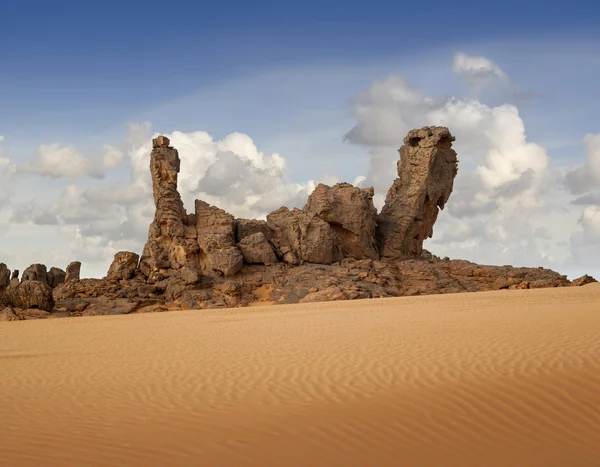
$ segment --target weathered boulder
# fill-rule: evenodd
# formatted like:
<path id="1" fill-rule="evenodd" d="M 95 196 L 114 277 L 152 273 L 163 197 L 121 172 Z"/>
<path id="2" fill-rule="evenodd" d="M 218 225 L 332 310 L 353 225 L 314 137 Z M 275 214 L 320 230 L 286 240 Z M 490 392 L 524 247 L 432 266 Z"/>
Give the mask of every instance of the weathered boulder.
<path id="1" fill-rule="evenodd" d="M 154 201 L 156 209 L 154 219 L 149 228 L 148 240 L 144 248 L 140 262 L 140 269 L 147 278 L 154 271 L 166 269 L 178 269 L 184 266 L 198 267 L 198 245 L 193 228 L 189 225 L 190 219 L 185 210 L 177 186 L 178 174 L 180 170 L 180 160 L 177 150 L 169 146 L 170 140 L 162 135 L 152 140 L 153 147 L 150 157 L 150 168 L 152 180 Z"/>
<path id="2" fill-rule="evenodd" d="M 343 256 L 358 259 L 380 259 L 375 238 L 377 211 L 373 204 L 374 188 L 359 188 L 347 183 L 339 183 L 331 187 L 320 183 L 309 197 L 303 211 L 315 214 L 321 219 L 327 222 L 340 240 Z"/>
<path id="3" fill-rule="evenodd" d="M 290 210 L 285 206 L 267 215 L 267 222 L 273 233 L 275 241 L 279 247 L 279 253 L 286 263 L 296 265 L 305 262 L 324 264 L 329 264 L 340 261 L 343 257 L 341 242 L 328 223 L 321 219 L 315 213 L 309 213 L 296 209 Z"/>
<path id="4" fill-rule="evenodd" d="M 278 262 L 277 257 L 272 246 L 267 239 L 263 232 L 258 232 L 244 237 L 237 245 L 243 256 L 244 262 L 248 264 L 273 264 Z"/>
<path id="5" fill-rule="evenodd" d="M 65 282 L 66 276 L 66 272 L 59 268 L 51 267 L 47 274 L 48 284 L 53 288 L 54 288 L 61 284 Z"/>
<path id="6" fill-rule="evenodd" d="M 116 253 L 107 273 L 106 279 L 111 280 L 126 280 L 131 278 L 138 266 L 139 260 L 139 255 L 135 253 L 126 251 L 122 251 Z"/>
<path id="7" fill-rule="evenodd" d="M 54 305 L 53 295 L 51 287 L 46 283 L 36 280 L 25 280 L 18 283 L 11 283 L 6 289 L 4 296 L 5 303 L 16 308 L 24 309 L 37 308 L 41 310 L 50 311 L 53 309 Z"/>
<path id="8" fill-rule="evenodd" d="M 417 257 L 421 254 L 423 241 L 432 236 L 434 224 L 437 218 L 439 210 L 443 209 L 452 191 L 454 179 L 458 170 L 456 152 L 451 148 L 454 138 L 446 127 L 426 127 L 419 130 L 410 130 L 404 140 L 404 145 L 399 149 L 400 159 L 397 165 L 398 177 L 388 192 L 384 206 L 377 220 L 377 238 L 381 257 L 395 259 Z"/>
<path id="9" fill-rule="evenodd" d="M 11 276 L 11 280 L 16 279 L 20 278 L 19 277 L 19 271 L 20 270 L 16 269 L 14 270 L 13 271 Z"/>
<path id="10" fill-rule="evenodd" d="M 72 262 L 67 266 L 66 271 L 65 282 L 68 282 L 74 280 L 79 280 L 80 278 L 81 262 L 77 261 L 73 261 L 75 262 Z"/>
<path id="11" fill-rule="evenodd" d="M 210 205 L 202 200 L 195 200 L 195 213 L 198 242 L 200 252 L 199 259 L 201 271 L 207 275 L 221 274 L 228 277 L 239 272 L 243 265 L 243 257 L 235 242 L 235 225 L 233 216 L 218 208 Z"/>
<path id="12" fill-rule="evenodd" d="M 26 268 L 23 273 L 21 280 L 24 281 L 39 281 L 48 284 L 47 269 L 45 265 L 41 264 L 33 264 Z"/>
<path id="13" fill-rule="evenodd" d="M 573 286 L 581 286 L 597 282 L 597 280 L 593 277 L 586 274 L 582 276 L 573 280 L 572 283 Z"/>

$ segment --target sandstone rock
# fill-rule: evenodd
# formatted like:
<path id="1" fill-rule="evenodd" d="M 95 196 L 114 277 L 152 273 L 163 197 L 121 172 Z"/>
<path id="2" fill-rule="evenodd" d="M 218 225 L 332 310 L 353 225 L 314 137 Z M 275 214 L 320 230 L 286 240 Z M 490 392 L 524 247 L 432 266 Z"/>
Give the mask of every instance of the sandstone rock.
<path id="1" fill-rule="evenodd" d="M 374 259 L 380 259 L 375 238 L 377 211 L 373 204 L 374 189 L 372 187 L 362 189 L 347 183 L 339 183 L 331 187 L 320 183 L 309 197 L 308 201 L 303 210 L 315 214 L 321 219 L 327 222 L 340 239 L 343 256 L 359 259 L 369 258 Z"/>
<path id="2" fill-rule="evenodd" d="M 66 272 L 59 268 L 51 267 L 47 274 L 48 283 L 52 289 L 65 282 L 66 276 Z"/>
<path id="3" fill-rule="evenodd" d="M 20 278 L 19 277 L 19 271 L 20 270 L 16 269 L 12 272 L 11 280 L 16 279 Z"/>
<path id="4" fill-rule="evenodd" d="M 165 136 L 153 139 L 153 147 L 150 157 L 150 169 L 152 178 L 154 202 L 156 209 L 154 219 L 149 228 L 148 240 L 144 248 L 139 267 L 143 274 L 147 277 L 154 271 L 162 269 L 178 269 L 184 266 L 198 267 L 198 245 L 194 235 L 194 230 L 189 224 L 190 219 L 185 210 L 179 193 L 177 189 L 177 180 L 180 169 L 180 160 L 177 150 L 169 146 L 170 142 Z"/>
<path id="5" fill-rule="evenodd" d="M 0 322 L 5 321 L 17 321 L 23 319 L 18 315 L 16 314 L 14 308 L 10 306 L 7 306 L 3 308 L 0 307 Z"/>
<path id="6" fill-rule="evenodd" d="M 183 282 L 187 285 L 191 285 L 195 284 L 199 282 L 201 278 L 201 271 L 195 268 L 192 268 L 185 266 L 178 271 L 181 278 Z"/>
<path id="7" fill-rule="evenodd" d="M 400 159 L 398 163 L 398 177 L 388 192 L 384 206 L 378 217 L 377 236 L 381 257 L 395 259 L 417 257 L 421 254 L 423 241 L 432 236 L 439 209 L 443 209 L 452 191 L 454 179 L 457 173 L 457 163 L 456 152 L 451 148 L 454 138 L 446 127 L 426 127 L 419 130 L 411 130 L 404 139 L 404 144 L 400 149 Z"/>
<path id="8" fill-rule="evenodd" d="M 323 264 L 329 264 L 340 261 L 343 257 L 341 242 L 332 230 L 329 224 L 321 219 L 315 213 L 307 213 L 297 209 L 291 211 L 285 206 L 267 215 L 267 223 L 273 232 L 274 238 L 279 248 L 279 252 L 285 262 L 294 265 L 300 264 L 301 261 Z"/>
<path id="9" fill-rule="evenodd" d="M 238 247 L 242 254 L 245 263 L 251 264 L 255 263 L 270 264 L 278 263 L 278 261 L 272 246 L 268 241 L 263 232 L 256 232 L 256 233 L 246 236 L 238 243 Z"/>
<path id="10" fill-rule="evenodd" d="M 67 266 L 66 271 L 65 282 L 68 282 L 74 280 L 79 280 L 80 278 L 81 262 L 77 261 L 73 261 L 75 262 L 72 262 Z"/>
<path id="11" fill-rule="evenodd" d="M 41 264 L 33 264 L 25 269 L 22 275 L 21 281 L 39 281 L 48 284 L 47 269 L 45 265 Z"/>
<path id="12" fill-rule="evenodd" d="M 307 294 L 306 296 L 299 300 L 299 303 L 306 303 L 327 301 L 342 300 L 346 299 L 346 295 L 344 293 L 338 286 L 332 286 L 325 289 Z"/>
<path id="13" fill-rule="evenodd" d="M 37 308 L 41 310 L 50 311 L 53 309 L 54 305 L 53 295 L 51 287 L 46 283 L 36 280 L 24 280 L 17 284 L 11 283 L 7 288 L 4 295 L 4 300 L 7 304 L 17 308 L 26 309 L 33 308 Z"/>
<path id="14" fill-rule="evenodd" d="M 220 209 L 200 200 L 195 200 L 195 213 L 198 236 L 198 243 L 200 250 L 200 266 L 203 273 L 208 275 L 219 274 L 229 276 L 237 273 L 243 267 L 243 257 L 235 242 L 234 217 Z"/>
<path id="15" fill-rule="evenodd" d="M 581 286 L 596 282 L 598 281 L 593 277 L 586 274 L 582 276 L 573 280 L 572 283 L 573 286 Z"/>
<path id="16" fill-rule="evenodd" d="M 106 279 L 111 280 L 127 280 L 131 278 L 138 266 L 139 260 L 139 255 L 135 253 L 126 251 L 123 251 L 116 253 L 107 273 Z"/>
<path id="17" fill-rule="evenodd" d="M 10 271 L 4 263 L 0 263 L 0 292 L 4 290 L 9 285 L 10 281 L 10 276 L 11 272 Z"/>
<path id="18" fill-rule="evenodd" d="M 258 233 L 262 233 L 266 239 L 270 242 L 274 242 L 273 235 L 271 229 L 266 221 L 262 220 L 246 219 L 235 219 L 236 242 L 241 242 L 245 238 L 251 235 Z"/>

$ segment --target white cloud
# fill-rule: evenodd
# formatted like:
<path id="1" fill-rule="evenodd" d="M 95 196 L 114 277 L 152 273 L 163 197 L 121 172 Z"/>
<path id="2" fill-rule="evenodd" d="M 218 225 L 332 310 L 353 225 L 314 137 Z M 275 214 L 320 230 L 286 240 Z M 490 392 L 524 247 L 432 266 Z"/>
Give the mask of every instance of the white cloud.
<path id="1" fill-rule="evenodd" d="M 475 86 L 489 83 L 497 80 L 508 81 L 506 73 L 496 64 L 486 57 L 480 56 L 470 56 L 463 53 L 459 53 L 455 55 L 453 63 L 453 71 L 471 84 Z"/>
<path id="2" fill-rule="evenodd" d="M 115 167 L 120 164 L 123 160 L 125 156 L 123 152 L 119 149 L 109 145 L 104 145 L 103 150 L 104 152 L 102 156 L 102 167 L 107 170 Z"/>
<path id="3" fill-rule="evenodd" d="M 565 182 L 570 192 L 574 194 L 579 194 L 594 190 L 600 190 L 600 133 L 595 134 L 587 134 L 584 138 L 584 143 L 586 150 L 586 160 L 585 164 L 579 166 L 570 171 L 565 178 Z"/>
<path id="4" fill-rule="evenodd" d="M 83 155 L 73 147 L 69 146 L 62 146 L 56 143 L 40 145 L 37 149 L 37 157 L 32 161 L 24 163 L 18 167 L 19 172 L 26 173 L 36 174 L 52 178 L 69 178 L 83 176 L 90 176 L 94 178 L 102 178 L 103 174 L 92 159 Z"/>

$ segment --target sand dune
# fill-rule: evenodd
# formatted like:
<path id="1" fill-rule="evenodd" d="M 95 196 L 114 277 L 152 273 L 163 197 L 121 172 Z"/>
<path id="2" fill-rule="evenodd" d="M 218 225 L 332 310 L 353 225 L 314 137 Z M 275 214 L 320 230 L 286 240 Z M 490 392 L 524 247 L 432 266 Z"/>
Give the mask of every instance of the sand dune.
<path id="1" fill-rule="evenodd" d="M 0 323 L 0 466 L 435 466 L 537 466 L 600 467 L 600 284 L 576 288 L 507 291 L 229 310 L 47 320 Z"/>

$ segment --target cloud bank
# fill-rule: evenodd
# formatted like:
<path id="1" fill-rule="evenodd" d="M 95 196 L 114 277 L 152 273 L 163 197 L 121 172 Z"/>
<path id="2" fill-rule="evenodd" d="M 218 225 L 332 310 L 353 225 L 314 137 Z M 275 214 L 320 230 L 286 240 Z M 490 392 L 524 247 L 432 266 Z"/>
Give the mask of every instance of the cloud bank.
<path id="1" fill-rule="evenodd" d="M 353 183 L 376 188 L 375 205 L 380 208 L 396 172 L 397 151 L 408 129 L 431 125 L 448 126 L 456 137 L 455 147 L 460 159 L 454 194 L 436 224 L 433 237 L 425 246 L 440 256 L 460 257 L 482 263 L 544 266 L 567 272 L 595 266 L 589 258 L 600 253 L 600 133 L 582 135 L 587 159 L 563 173 L 553 163 L 548 151 L 538 142 L 529 140 L 518 104 L 510 103 L 514 87 L 507 72 L 487 57 L 457 53 L 450 68 L 467 89 L 466 96 L 439 97 L 416 87 L 400 74 L 392 74 L 374 82 L 351 100 L 354 123 L 340 139 L 364 149 L 369 161 L 367 173 L 355 173 Z M 12 230 L 39 228 L 58 233 L 64 243 L 53 257 L 65 264 L 75 258 L 94 265 L 95 276 L 104 274 L 116 250 L 142 250 L 154 212 L 148 164 L 152 137 L 157 135 L 148 122 L 130 124 L 120 145 L 105 144 L 91 151 L 54 143 L 40 145 L 34 158 L 17 165 L 0 151 L 0 220 Z M 311 180 L 295 181 L 282 154 L 262 152 L 249 135 L 235 131 L 218 139 L 204 131 L 165 133 L 181 156 L 180 193 L 189 212 L 196 197 L 218 206 L 239 217 L 260 218 L 280 206 L 301 207 L 318 182 L 336 183 L 337 177 L 323 174 Z M 37 178 L 54 180 L 58 191 L 55 195 L 16 200 L 12 194 L 18 183 Z M 503 104 L 487 98 L 489 94 L 505 96 Z M 41 261 L 20 253 L 22 262 Z"/>

